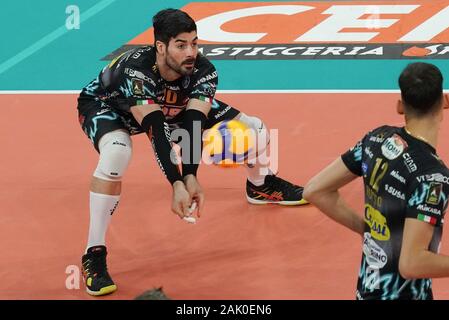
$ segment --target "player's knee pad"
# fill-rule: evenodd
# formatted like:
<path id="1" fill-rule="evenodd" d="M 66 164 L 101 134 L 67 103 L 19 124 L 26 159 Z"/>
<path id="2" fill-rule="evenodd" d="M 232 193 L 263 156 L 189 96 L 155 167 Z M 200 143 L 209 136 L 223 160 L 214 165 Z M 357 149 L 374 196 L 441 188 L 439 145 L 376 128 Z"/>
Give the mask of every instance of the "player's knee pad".
<path id="1" fill-rule="evenodd" d="M 94 174 L 95 177 L 109 181 L 120 181 L 129 164 L 132 153 L 132 142 L 128 133 L 123 131 L 114 131 L 104 135 L 99 142 L 99 147 L 100 155 L 98 164 Z"/>
<path id="2" fill-rule="evenodd" d="M 256 147 L 257 154 L 262 154 L 266 149 L 269 143 L 270 139 L 269 132 L 266 126 L 260 118 L 252 116 L 249 116 L 241 112 L 237 119 L 238 120 L 246 124 L 249 128 L 253 130 Z"/>

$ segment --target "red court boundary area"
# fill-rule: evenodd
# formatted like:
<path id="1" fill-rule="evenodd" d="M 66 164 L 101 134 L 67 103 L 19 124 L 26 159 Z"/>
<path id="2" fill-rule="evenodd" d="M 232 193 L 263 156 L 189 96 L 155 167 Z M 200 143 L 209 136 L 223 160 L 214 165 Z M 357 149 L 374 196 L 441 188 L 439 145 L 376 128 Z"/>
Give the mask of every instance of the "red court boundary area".
<path id="1" fill-rule="evenodd" d="M 201 166 L 199 176 L 206 193 L 206 205 L 201 219 L 197 225 L 188 225 L 170 212 L 171 188 L 156 165 L 150 145 L 145 135 L 135 136 L 133 160 L 124 179 L 122 201 L 113 218 L 107 239 L 109 251 L 109 269 L 118 286 L 118 291 L 105 299 L 131 299 L 149 288 L 161 285 L 172 299 L 353 299 L 361 252 L 361 239 L 330 220 L 312 206 L 299 207 L 251 206 L 245 200 L 245 170 Z M 88 225 L 88 192 L 90 177 L 96 165 L 97 155 L 79 127 L 76 108 L 76 95 L 0 95 L 2 114 L 0 121 L 1 168 L 0 219 L 0 299 L 93 299 L 85 293 L 83 285 L 79 290 L 67 290 L 66 285 L 66 268 L 71 265 L 78 266 L 86 244 Z M 269 127 L 279 129 L 280 176 L 303 185 L 312 176 L 352 145 L 370 129 L 385 123 L 399 125 L 403 119 L 394 112 L 398 94 L 377 94 L 223 94 L 218 97 L 246 113 L 263 118 Z M 361 212 L 363 207 L 361 181 L 357 180 L 341 192 L 351 205 Z M 434 280 L 434 292 L 437 299 L 449 299 L 449 280 Z M 449 140 L 442 138 L 439 144 L 440 155 L 447 162 L 449 158 Z M 445 116 L 441 137 L 449 137 L 449 114 Z M 447 253 L 448 238 L 444 235 L 442 252 Z"/>

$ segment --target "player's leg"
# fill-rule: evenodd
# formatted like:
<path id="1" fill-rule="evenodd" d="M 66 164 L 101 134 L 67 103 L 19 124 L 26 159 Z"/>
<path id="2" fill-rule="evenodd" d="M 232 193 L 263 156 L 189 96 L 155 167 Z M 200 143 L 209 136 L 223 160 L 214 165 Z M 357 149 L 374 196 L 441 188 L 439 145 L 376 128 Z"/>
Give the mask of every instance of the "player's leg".
<path id="1" fill-rule="evenodd" d="M 250 161 L 246 166 L 248 175 L 246 189 L 248 202 L 255 204 L 264 204 L 273 203 L 283 205 L 301 205 L 309 203 L 303 197 L 303 187 L 289 182 L 279 177 L 269 169 L 270 163 L 266 160 L 270 159 L 270 155 L 267 154 L 270 141 L 269 133 L 266 126 L 260 118 L 253 116 L 249 116 L 244 113 L 240 113 L 235 119 L 241 121 L 254 130 L 257 142 L 256 154 L 249 155 Z M 251 159 L 252 156 L 256 159 Z"/>
<path id="2" fill-rule="evenodd" d="M 113 214 L 119 204 L 121 189 L 121 179 L 131 158 L 132 144 L 128 131 L 125 129 L 120 116 L 99 102 L 91 102 L 86 104 L 80 103 L 79 107 L 82 126 L 85 132 L 91 140 L 99 154 L 99 160 L 91 181 L 90 194 L 90 219 L 87 248 L 82 258 L 83 270 L 87 292 L 92 295 L 102 295 L 114 292 L 116 287 L 107 270 L 106 259 L 107 252 L 105 242 L 105 236 Z"/>
<path id="3" fill-rule="evenodd" d="M 270 141 L 269 132 L 266 126 L 260 118 L 244 114 L 220 101 L 214 100 L 215 109 L 213 106 L 209 115 L 209 122 L 206 127 L 209 128 L 219 121 L 234 119 L 241 121 L 254 131 L 257 144 L 253 154 L 248 155 L 250 160 L 248 165 L 246 165 L 247 171 L 247 182 L 246 189 L 248 202 L 255 204 L 261 204 L 274 203 L 284 205 L 300 205 L 309 203 L 302 198 L 303 187 L 291 183 L 277 176 L 270 170 L 269 165 L 267 151 Z"/>

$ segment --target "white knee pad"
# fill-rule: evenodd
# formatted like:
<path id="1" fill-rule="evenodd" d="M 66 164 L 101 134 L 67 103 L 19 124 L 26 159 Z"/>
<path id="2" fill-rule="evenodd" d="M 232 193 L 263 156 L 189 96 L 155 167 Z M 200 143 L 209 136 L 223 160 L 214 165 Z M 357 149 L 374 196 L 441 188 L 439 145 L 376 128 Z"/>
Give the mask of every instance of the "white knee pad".
<path id="1" fill-rule="evenodd" d="M 254 130 L 257 147 L 257 154 L 263 153 L 266 149 L 269 143 L 270 139 L 269 132 L 267 128 L 261 119 L 257 117 L 249 116 L 241 112 L 240 115 L 236 119 L 244 123 L 249 127 Z"/>
<path id="2" fill-rule="evenodd" d="M 98 164 L 94 174 L 95 177 L 109 181 L 120 181 L 129 164 L 132 153 L 132 142 L 129 134 L 124 131 L 114 131 L 106 134 L 99 140 L 99 147 L 100 155 Z"/>

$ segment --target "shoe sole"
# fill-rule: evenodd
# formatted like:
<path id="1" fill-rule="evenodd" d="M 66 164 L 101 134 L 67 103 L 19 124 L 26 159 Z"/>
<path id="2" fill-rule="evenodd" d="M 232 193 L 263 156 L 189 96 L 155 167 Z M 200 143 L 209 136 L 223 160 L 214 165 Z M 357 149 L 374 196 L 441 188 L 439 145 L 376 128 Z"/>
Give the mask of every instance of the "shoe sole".
<path id="1" fill-rule="evenodd" d="M 117 290 L 117 286 L 115 285 L 111 285 L 109 286 L 101 288 L 99 291 L 92 291 L 87 288 L 86 289 L 87 293 L 93 296 L 100 296 L 110 294 L 116 291 Z"/>
<path id="2" fill-rule="evenodd" d="M 310 203 L 307 200 L 303 199 L 296 201 L 276 201 L 262 200 L 258 200 L 251 198 L 247 195 L 247 201 L 252 204 L 260 205 L 269 204 L 275 204 L 287 206 L 292 206 L 305 205 Z"/>

